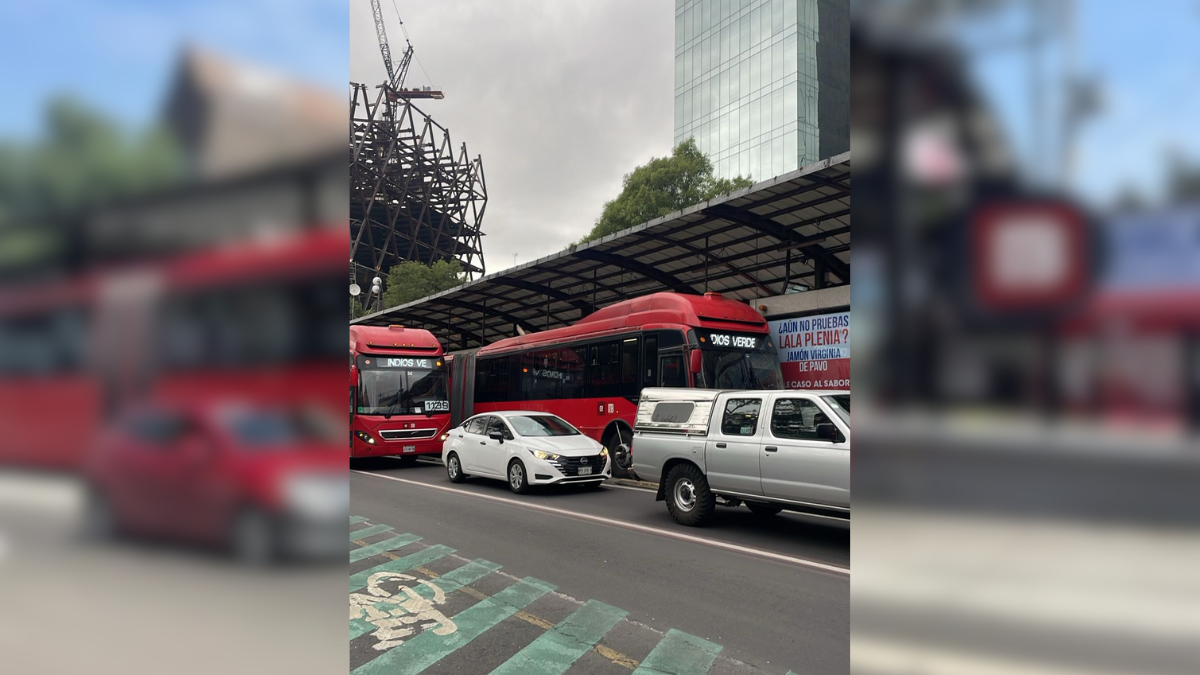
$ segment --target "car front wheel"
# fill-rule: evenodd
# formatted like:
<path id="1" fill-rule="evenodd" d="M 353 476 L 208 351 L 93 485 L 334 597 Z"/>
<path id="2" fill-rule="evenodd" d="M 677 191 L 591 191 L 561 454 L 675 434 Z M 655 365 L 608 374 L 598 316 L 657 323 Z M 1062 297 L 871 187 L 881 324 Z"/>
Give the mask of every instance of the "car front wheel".
<path id="1" fill-rule="evenodd" d="M 685 526 L 698 527 L 706 525 L 711 521 L 715 508 L 715 498 L 710 489 L 705 476 L 694 464 L 678 464 L 669 471 L 666 481 L 666 499 L 668 511 L 677 522 Z"/>
<path id="2" fill-rule="evenodd" d="M 463 483 L 468 476 L 462 470 L 461 464 L 459 458 L 456 453 L 450 453 L 447 459 L 447 473 L 449 480 L 453 483 Z"/>
<path id="3" fill-rule="evenodd" d="M 526 494 L 530 489 L 525 467 L 519 460 L 514 460 L 509 464 L 507 472 L 509 488 L 516 494 Z"/>

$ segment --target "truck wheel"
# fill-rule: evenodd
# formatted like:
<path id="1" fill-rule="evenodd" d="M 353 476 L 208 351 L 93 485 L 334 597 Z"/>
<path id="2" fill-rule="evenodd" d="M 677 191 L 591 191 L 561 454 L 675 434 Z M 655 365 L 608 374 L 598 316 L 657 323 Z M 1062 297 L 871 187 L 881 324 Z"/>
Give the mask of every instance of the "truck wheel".
<path id="1" fill-rule="evenodd" d="M 449 480 L 453 483 L 461 483 L 465 481 L 468 476 L 462 471 L 460 460 L 456 453 L 449 453 L 447 460 L 447 472 Z"/>
<path id="2" fill-rule="evenodd" d="M 764 516 L 773 516 L 779 514 L 783 509 L 779 506 L 757 502 L 747 502 L 746 505 L 755 515 Z"/>
<path id="3" fill-rule="evenodd" d="M 685 463 L 673 467 L 667 475 L 666 484 L 666 500 L 668 511 L 677 522 L 685 526 L 698 527 L 706 525 L 711 521 L 715 506 L 715 498 L 710 489 L 705 476 L 695 465 Z"/>
<path id="4" fill-rule="evenodd" d="M 508 467 L 507 474 L 509 487 L 515 494 L 525 494 L 529 492 L 530 488 L 525 468 L 523 464 L 520 460 L 513 460 Z"/>

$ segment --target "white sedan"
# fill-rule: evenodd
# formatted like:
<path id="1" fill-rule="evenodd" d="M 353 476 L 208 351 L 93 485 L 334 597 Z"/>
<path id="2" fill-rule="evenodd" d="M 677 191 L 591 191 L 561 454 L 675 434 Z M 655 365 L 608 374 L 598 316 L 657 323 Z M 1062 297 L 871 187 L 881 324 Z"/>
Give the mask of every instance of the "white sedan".
<path id="1" fill-rule="evenodd" d="M 444 435 L 442 456 L 450 481 L 461 484 L 469 475 L 505 480 L 514 493 L 523 494 L 535 485 L 583 483 L 597 485 L 612 476 L 608 450 L 561 418 L 547 413 L 523 411 L 504 411 L 473 416 Z"/>

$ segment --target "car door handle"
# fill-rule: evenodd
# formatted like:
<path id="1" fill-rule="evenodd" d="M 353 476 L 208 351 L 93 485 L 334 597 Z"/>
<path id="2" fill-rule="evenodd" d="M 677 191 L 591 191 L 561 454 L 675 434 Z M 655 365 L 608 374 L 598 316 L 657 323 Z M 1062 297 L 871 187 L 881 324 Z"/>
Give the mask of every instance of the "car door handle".
<path id="1" fill-rule="evenodd" d="M 481 440 L 480 445 L 487 445 L 487 442 Z"/>
<path id="2" fill-rule="evenodd" d="M 766 452 L 770 452 L 773 453 L 778 451 L 778 447 L 774 446 L 767 446 L 764 448 Z"/>
<path id="3" fill-rule="evenodd" d="M 727 443 L 716 443 L 715 446 L 716 448 L 723 449 L 727 447 Z"/>

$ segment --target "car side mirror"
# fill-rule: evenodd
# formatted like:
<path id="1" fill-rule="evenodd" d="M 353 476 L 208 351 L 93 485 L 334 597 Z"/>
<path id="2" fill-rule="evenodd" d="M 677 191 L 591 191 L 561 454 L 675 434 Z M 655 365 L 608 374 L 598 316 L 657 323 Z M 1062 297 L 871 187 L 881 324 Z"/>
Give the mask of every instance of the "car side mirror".
<path id="1" fill-rule="evenodd" d="M 505 437 L 502 431 L 493 431 L 488 433 L 488 437 L 493 440 L 496 440 L 503 444 Z"/>
<path id="2" fill-rule="evenodd" d="M 841 435 L 836 426 L 831 422 L 826 422 L 815 425 L 817 439 L 830 441 L 834 443 L 842 442 Z"/>

